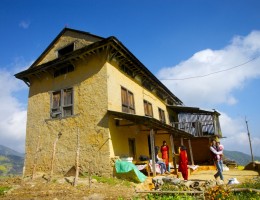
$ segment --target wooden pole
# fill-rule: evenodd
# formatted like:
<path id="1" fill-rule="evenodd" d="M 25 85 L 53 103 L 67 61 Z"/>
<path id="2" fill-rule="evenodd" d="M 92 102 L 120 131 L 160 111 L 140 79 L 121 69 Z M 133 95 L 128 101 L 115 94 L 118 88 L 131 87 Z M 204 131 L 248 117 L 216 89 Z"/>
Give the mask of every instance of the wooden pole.
<path id="1" fill-rule="evenodd" d="M 37 165 L 38 157 L 40 142 L 40 134 L 39 132 L 38 138 L 36 150 L 34 160 L 33 170 L 32 175 L 32 181 L 35 177 L 36 169 Z"/>
<path id="2" fill-rule="evenodd" d="M 78 179 L 79 173 L 79 162 L 80 148 L 79 132 L 79 127 L 77 130 L 77 144 L 76 159 L 76 165 L 75 163 L 76 167 L 76 172 L 74 182 L 74 186 L 77 186 Z"/>
<path id="3" fill-rule="evenodd" d="M 53 147 L 53 151 L 51 163 L 51 168 L 50 177 L 50 181 L 52 179 L 54 166 L 54 162 L 56 151 L 56 145 L 58 141 L 62 134 L 60 131 L 58 135 L 57 136 L 57 137 L 54 142 Z"/>
<path id="4" fill-rule="evenodd" d="M 250 147 L 251 155 L 252 162 L 254 162 L 254 158 L 252 150 L 252 147 L 250 134 L 248 126 L 248 122 L 245 117 L 245 120 L 247 128 L 248 135 Z"/>
<path id="5" fill-rule="evenodd" d="M 90 163 L 92 162 L 89 162 L 88 172 L 89 184 L 89 190 L 91 187 L 91 174 Z"/>
<path id="6" fill-rule="evenodd" d="M 177 166 L 176 162 L 175 149 L 173 137 L 173 134 L 171 134 L 170 137 L 170 141 L 172 149 L 173 160 L 174 168 L 174 173 L 176 176 L 178 172 L 177 171 Z"/>
<path id="7" fill-rule="evenodd" d="M 188 139 L 189 148 L 190 152 L 191 160 L 192 165 L 194 165 L 193 154 L 192 150 L 191 141 L 192 140 Z"/>
<path id="8" fill-rule="evenodd" d="M 181 145 L 183 145 L 183 138 L 181 136 Z"/>
<path id="9" fill-rule="evenodd" d="M 152 160 L 152 164 L 153 174 L 154 178 L 156 175 L 156 173 L 155 162 L 156 164 L 155 159 L 155 151 L 154 136 L 154 130 L 152 129 L 150 129 L 150 142 L 151 148 Z"/>

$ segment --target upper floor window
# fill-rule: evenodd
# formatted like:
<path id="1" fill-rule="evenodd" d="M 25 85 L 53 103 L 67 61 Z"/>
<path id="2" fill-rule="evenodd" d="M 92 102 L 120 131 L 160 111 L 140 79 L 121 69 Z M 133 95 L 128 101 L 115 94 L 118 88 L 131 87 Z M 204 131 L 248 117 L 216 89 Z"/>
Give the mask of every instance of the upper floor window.
<path id="1" fill-rule="evenodd" d="M 64 74 L 74 71 L 74 66 L 70 64 L 71 65 L 67 65 L 55 70 L 54 73 L 54 77 L 57 77 Z"/>
<path id="2" fill-rule="evenodd" d="M 134 77 L 133 72 L 133 71 L 124 65 L 121 65 L 120 67 L 122 71 L 123 71 L 128 75 L 132 77 Z"/>
<path id="3" fill-rule="evenodd" d="M 122 87 L 121 86 L 121 91 L 122 107 L 122 112 L 124 112 L 128 113 L 135 114 L 135 112 L 134 97 L 133 93 Z"/>
<path id="4" fill-rule="evenodd" d="M 159 116 L 159 120 L 164 123 L 166 123 L 165 116 L 165 114 L 164 110 L 163 110 L 160 108 L 158 108 Z"/>
<path id="5" fill-rule="evenodd" d="M 152 104 L 149 102 L 145 100 L 144 101 L 144 108 L 145 116 L 148 116 L 153 117 L 153 113 Z"/>
<path id="6" fill-rule="evenodd" d="M 73 115 L 73 92 L 72 88 L 67 88 L 69 89 L 63 89 L 52 93 L 51 102 L 51 112 L 50 114 L 51 118 L 58 118 L 65 117 Z"/>
<path id="7" fill-rule="evenodd" d="M 60 57 L 64 55 L 73 51 L 74 49 L 74 43 L 73 43 L 71 44 L 70 44 L 58 50 L 58 57 Z"/>

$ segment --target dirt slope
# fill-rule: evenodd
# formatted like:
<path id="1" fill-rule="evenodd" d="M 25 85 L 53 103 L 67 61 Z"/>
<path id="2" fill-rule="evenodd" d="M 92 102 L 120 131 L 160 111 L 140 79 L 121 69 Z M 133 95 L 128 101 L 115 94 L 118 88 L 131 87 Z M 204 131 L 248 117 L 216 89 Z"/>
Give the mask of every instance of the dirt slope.
<path id="1" fill-rule="evenodd" d="M 72 200 L 81 199 L 85 200 L 112 199 L 131 199 L 135 196 L 141 196 L 134 191 L 137 190 L 141 191 L 150 189 L 152 185 L 152 178 L 148 177 L 144 183 L 138 184 L 131 184 L 127 186 L 123 184 L 119 184 L 115 186 L 112 186 L 106 183 L 100 183 L 93 179 L 89 186 L 89 180 L 85 178 L 86 179 L 79 179 L 78 186 L 74 188 L 71 184 L 72 178 L 66 180 L 63 178 L 56 178 L 50 182 L 46 182 L 46 180 L 40 177 L 32 181 L 33 180 L 28 179 L 14 178 L 0 179 L 0 187 L 6 186 L 13 187 L 6 194 L 0 197 L 0 199 L 9 200 L 26 200 L 30 199 L 35 200 L 61 200 L 59 199 L 65 200 L 69 199 Z M 241 183 L 245 181 L 254 177 L 259 176 L 257 172 L 248 170 L 240 170 L 232 169 L 232 170 L 224 172 L 225 183 L 227 183 L 229 178 L 235 177 Z M 214 170 L 198 170 L 190 175 L 189 180 L 213 180 L 213 176 L 216 171 Z M 170 176 L 174 177 L 176 176 L 171 174 Z"/>

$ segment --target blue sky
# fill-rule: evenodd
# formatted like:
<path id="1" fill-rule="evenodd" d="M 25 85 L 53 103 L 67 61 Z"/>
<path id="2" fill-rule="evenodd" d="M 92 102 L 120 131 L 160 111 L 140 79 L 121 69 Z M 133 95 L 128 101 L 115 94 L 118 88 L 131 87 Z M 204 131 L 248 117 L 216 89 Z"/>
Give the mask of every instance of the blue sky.
<path id="1" fill-rule="evenodd" d="M 228 138 L 221 140 L 227 150 L 235 150 L 250 153 L 245 122 L 245 117 L 247 118 L 251 135 L 254 155 L 260 155 L 260 133 L 259 103 L 260 69 L 260 0 L 220 0 L 216 1 L 200 0 L 167 0 L 163 1 L 141 0 L 110 0 L 76 0 L 72 1 L 60 0 L 22 0 L 0 0 L 1 47 L 0 72 L 1 93 L 0 118 L 0 143 L 24 153 L 25 129 L 28 88 L 23 82 L 15 79 L 14 74 L 29 67 L 32 62 L 40 55 L 65 26 L 84 31 L 104 37 L 115 36 L 153 73 L 175 94 L 188 106 L 198 106 L 205 109 L 217 109 L 221 114 L 222 134 Z M 211 73 L 216 73 L 202 78 L 185 79 L 185 78 L 203 76 Z M 225 71 L 220 73 L 214 72 Z"/>

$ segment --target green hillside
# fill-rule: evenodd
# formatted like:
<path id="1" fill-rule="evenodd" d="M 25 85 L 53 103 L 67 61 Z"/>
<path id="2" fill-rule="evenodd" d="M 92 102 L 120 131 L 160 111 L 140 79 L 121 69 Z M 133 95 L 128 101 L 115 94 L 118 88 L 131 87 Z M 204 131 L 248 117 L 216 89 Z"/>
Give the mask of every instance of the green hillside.
<path id="1" fill-rule="evenodd" d="M 227 159 L 231 160 L 236 161 L 236 162 L 238 165 L 242 165 L 244 166 L 251 162 L 252 160 L 250 155 L 240 152 L 236 151 L 232 151 L 224 150 L 224 157 Z M 254 161 L 260 161 L 260 157 L 258 156 L 254 156 Z"/>
<path id="2" fill-rule="evenodd" d="M 2 145 L 0 145 L 0 176 L 13 175 L 21 175 L 22 173 L 24 161 L 24 155 L 11 149 Z"/>

